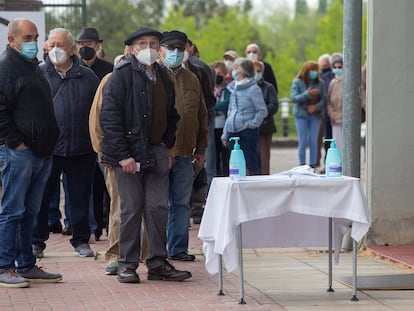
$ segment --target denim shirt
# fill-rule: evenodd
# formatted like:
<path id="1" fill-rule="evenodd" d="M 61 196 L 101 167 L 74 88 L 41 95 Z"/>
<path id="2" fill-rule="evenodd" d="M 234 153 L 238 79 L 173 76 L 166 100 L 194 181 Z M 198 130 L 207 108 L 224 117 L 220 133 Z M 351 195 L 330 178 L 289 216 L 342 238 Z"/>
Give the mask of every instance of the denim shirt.
<path id="1" fill-rule="evenodd" d="M 291 89 L 291 99 L 294 104 L 294 116 L 301 118 L 306 118 L 310 116 L 307 111 L 307 107 L 308 101 L 312 96 L 308 93 L 308 88 L 302 80 L 296 77 L 293 81 Z M 324 87 L 322 82 L 312 82 L 311 88 L 318 88 L 320 95 L 320 100 L 316 103 L 316 107 L 317 113 L 319 113 L 324 110 L 326 97 Z"/>
<path id="2" fill-rule="evenodd" d="M 230 102 L 228 107 L 227 118 L 223 130 L 222 139 L 228 139 L 230 133 L 236 133 L 248 128 L 253 129 L 258 128 L 261 124 L 263 120 L 268 114 L 261 89 L 257 84 L 254 78 L 248 78 L 245 84 L 236 84 L 235 80 L 226 87 L 230 92 Z"/>

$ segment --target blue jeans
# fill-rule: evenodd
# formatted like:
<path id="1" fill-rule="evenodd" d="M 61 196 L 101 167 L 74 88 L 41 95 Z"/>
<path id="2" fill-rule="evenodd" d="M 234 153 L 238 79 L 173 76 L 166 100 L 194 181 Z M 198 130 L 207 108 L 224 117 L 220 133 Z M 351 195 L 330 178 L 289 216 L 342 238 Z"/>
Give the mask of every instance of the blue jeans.
<path id="1" fill-rule="evenodd" d="M 306 118 L 295 118 L 296 127 L 298 136 L 298 149 L 299 165 L 306 165 L 306 148 L 309 143 L 310 155 L 310 166 L 315 167 L 317 162 L 318 144 L 318 139 L 320 124 L 320 117 L 316 115 L 312 115 Z"/>
<path id="2" fill-rule="evenodd" d="M 188 251 L 189 235 L 189 222 L 191 214 L 190 198 L 191 196 L 194 176 L 193 178 L 192 156 L 178 156 L 174 158 L 172 166 L 170 170 L 169 183 L 168 219 L 167 230 L 168 256 L 173 256 Z"/>
<path id="3" fill-rule="evenodd" d="M 237 133 L 230 133 L 229 137 L 238 137 L 240 138 L 239 142 L 241 150 L 243 150 L 244 155 L 246 163 L 246 175 L 260 175 L 261 173 L 260 167 L 259 144 L 258 145 L 259 137 L 259 133 L 257 128 L 255 129 L 246 129 L 241 131 Z M 230 154 L 233 149 L 234 145 L 234 141 L 230 141 L 229 146 Z"/>
<path id="4" fill-rule="evenodd" d="M 205 193 L 207 197 L 211 182 L 214 177 L 216 177 L 216 146 L 215 139 L 214 122 L 210 122 L 208 126 L 208 146 L 206 150 L 205 157 L 205 168 L 207 176 L 207 184 L 205 188 Z"/>
<path id="5" fill-rule="evenodd" d="M 33 236 L 32 240 L 33 244 L 38 246 L 44 249 L 46 246 L 45 242 L 49 237 L 48 215 L 50 199 L 55 186 L 58 183 L 62 170 L 67 178 L 67 191 L 69 198 L 71 214 L 71 221 L 73 234 L 70 242 L 74 248 L 82 244 L 88 243 L 91 233 L 88 220 L 89 218 L 89 207 L 96 157 L 95 153 L 90 153 L 85 155 L 69 157 L 53 156 L 53 160 L 52 169 L 44 191 L 41 207 L 37 216 L 33 231 Z"/>
<path id="6" fill-rule="evenodd" d="M 32 252 L 32 231 L 34 219 L 40 208 L 43 192 L 51 170 L 52 161 L 50 157 L 40 158 L 29 149 L 13 150 L 4 145 L 0 145 L 0 169 L 2 172 L 2 193 L 0 217 L 0 273 L 7 269 L 14 269 L 17 261 L 17 271 L 23 271 L 28 270 L 34 266 L 36 262 L 36 258 Z"/>

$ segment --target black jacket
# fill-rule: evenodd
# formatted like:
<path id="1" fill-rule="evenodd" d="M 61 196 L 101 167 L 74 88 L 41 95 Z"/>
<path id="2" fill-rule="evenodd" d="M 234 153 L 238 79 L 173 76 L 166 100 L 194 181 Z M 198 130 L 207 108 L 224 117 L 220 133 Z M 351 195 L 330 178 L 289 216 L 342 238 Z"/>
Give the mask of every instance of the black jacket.
<path id="1" fill-rule="evenodd" d="M 278 87 L 276 77 L 270 64 L 264 61 L 262 61 L 264 64 L 264 71 L 263 76 L 264 80 L 268 82 L 273 85 L 277 93 L 278 93 Z"/>
<path id="2" fill-rule="evenodd" d="M 276 132 L 276 128 L 274 120 L 274 115 L 278 110 L 279 105 L 278 100 L 277 93 L 273 85 L 263 79 L 258 82 L 258 86 L 261 88 L 264 100 L 267 108 L 268 114 L 264 119 L 259 129 L 260 134 L 270 134 Z"/>
<path id="3" fill-rule="evenodd" d="M 104 60 L 97 57 L 96 58 L 93 64 L 91 65 L 90 69 L 94 71 L 94 73 L 98 76 L 99 80 L 103 80 L 101 79 L 107 74 L 113 71 L 113 64 L 105 60 Z M 81 60 L 81 64 L 87 67 L 89 67 L 83 62 L 85 61 Z"/>
<path id="4" fill-rule="evenodd" d="M 53 107 L 53 103 L 51 91 L 48 83 L 38 66 L 38 60 L 30 61 L 25 59 L 15 50 L 8 45 L 6 49 L 0 57 L 0 144 L 6 144 L 9 148 L 13 149 L 23 142 L 27 147 L 40 156 L 50 156 L 53 150 L 59 133 Z"/>
<path id="5" fill-rule="evenodd" d="M 193 62 L 196 58 L 191 57 L 187 62 L 188 69 L 197 76 L 201 86 L 208 113 L 208 122 L 209 124 L 214 121 L 214 108 L 216 101 L 214 94 L 214 87 L 212 90 L 211 85 L 210 78 L 207 71 L 203 68 Z M 208 65 L 207 68 L 209 70 Z"/>
<path id="6" fill-rule="evenodd" d="M 140 64 L 132 54 L 127 54 L 123 60 L 117 65 L 105 87 L 100 118 L 100 122 L 104 135 L 102 149 L 102 162 L 117 166 L 119 166 L 119 161 L 132 157 L 138 162 L 140 162 L 143 169 L 153 167 L 155 160 L 148 147 L 152 121 L 152 91 L 151 82 L 146 75 L 142 64 Z M 175 95 L 172 83 L 168 76 L 167 72 L 155 62 L 154 67 L 161 77 L 165 85 L 168 98 L 167 115 L 167 128 L 163 136 L 162 141 L 168 149 L 172 148 L 175 143 L 175 138 L 176 125 L 179 119 L 178 113 L 175 108 Z"/>

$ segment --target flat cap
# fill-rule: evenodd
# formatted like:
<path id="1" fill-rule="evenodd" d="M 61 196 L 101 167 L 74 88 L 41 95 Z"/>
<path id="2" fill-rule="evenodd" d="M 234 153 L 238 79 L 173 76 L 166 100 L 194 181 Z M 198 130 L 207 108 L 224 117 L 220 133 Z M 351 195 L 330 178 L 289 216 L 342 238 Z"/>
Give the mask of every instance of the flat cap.
<path id="1" fill-rule="evenodd" d="M 237 59 L 238 57 L 237 53 L 235 53 L 237 52 L 233 50 L 229 50 L 225 52 L 223 56 L 224 58 L 224 56 L 228 56 L 234 59 Z"/>
<path id="2" fill-rule="evenodd" d="M 160 41 L 160 44 L 165 45 L 180 45 L 185 46 L 187 43 L 188 39 L 186 34 L 180 31 L 174 30 L 173 30 L 169 32 L 164 32 L 162 33 L 162 37 Z"/>
<path id="3" fill-rule="evenodd" d="M 130 45 L 138 38 L 144 36 L 154 36 L 158 38 L 160 40 L 162 36 L 162 34 L 158 31 L 153 29 L 142 27 L 140 28 L 131 34 L 125 39 L 124 44 L 129 46 Z"/>
<path id="4" fill-rule="evenodd" d="M 102 42 L 103 40 L 99 38 L 99 36 L 98 31 L 94 28 L 83 28 L 78 38 L 77 42 L 88 41 Z"/>

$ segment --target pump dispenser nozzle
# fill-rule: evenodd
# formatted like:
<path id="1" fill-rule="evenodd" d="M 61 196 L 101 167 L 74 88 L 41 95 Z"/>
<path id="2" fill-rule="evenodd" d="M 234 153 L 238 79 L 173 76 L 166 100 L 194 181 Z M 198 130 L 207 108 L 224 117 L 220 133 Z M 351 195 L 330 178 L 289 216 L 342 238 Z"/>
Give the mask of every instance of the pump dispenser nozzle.
<path id="1" fill-rule="evenodd" d="M 329 141 L 331 142 L 330 147 L 332 148 L 336 148 L 336 140 L 334 139 L 324 139 L 323 142 Z"/>
<path id="2" fill-rule="evenodd" d="M 236 150 L 240 150 L 240 147 L 239 142 L 240 138 L 238 137 L 232 137 L 228 140 L 230 141 L 234 140 L 235 141 L 234 146 L 234 148 L 232 149 Z"/>
<path id="3" fill-rule="evenodd" d="M 325 171 L 326 177 L 338 177 L 342 176 L 342 163 L 340 153 L 338 149 L 336 147 L 336 140 L 334 139 L 324 139 L 323 142 L 328 141 L 332 142 L 331 143 L 330 148 L 329 148 L 326 156 L 325 167 Z"/>

